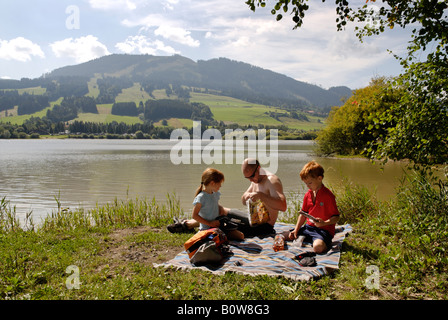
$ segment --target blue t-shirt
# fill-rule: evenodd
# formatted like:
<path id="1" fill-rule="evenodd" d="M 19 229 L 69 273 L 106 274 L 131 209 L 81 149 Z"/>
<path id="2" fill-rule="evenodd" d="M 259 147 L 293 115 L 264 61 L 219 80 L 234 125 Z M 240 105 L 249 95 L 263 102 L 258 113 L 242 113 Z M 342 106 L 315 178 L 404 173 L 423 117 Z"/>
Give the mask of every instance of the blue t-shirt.
<path id="1" fill-rule="evenodd" d="M 221 194 L 219 191 L 211 194 L 203 191 L 196 196 L 193 202 L 193 206 L 201 202 L 201 208 L 198 215 L 205 219 L 210 221 L 215 220 L 219 217 L 219 199 Z M 200 230 L 205 230 L 211 228 L 210 226 L 200 223 Z"/>

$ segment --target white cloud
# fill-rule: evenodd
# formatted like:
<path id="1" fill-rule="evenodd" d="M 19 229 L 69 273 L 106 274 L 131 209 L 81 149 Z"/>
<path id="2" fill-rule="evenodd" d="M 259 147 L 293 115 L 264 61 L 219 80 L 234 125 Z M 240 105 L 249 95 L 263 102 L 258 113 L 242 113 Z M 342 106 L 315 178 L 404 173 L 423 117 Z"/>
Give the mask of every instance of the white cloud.
<path id="1" fill-rule="evenodd" d="M 149 38 L 142 35 L 128 37 L 124 42 L 117 43 L 115 47 L 120 51 L 124 53 L 131 54 L 149 54 L 153 55 L 162 54 L 167 54 L 171 55 L 180 53 L 173 48 L 165 45 L 162 41 L 158 40 L 152 41 Z"/>
<path id="2" fill-rule="evenodd" d="M 11 60 L 16 60 L 22 62 L 26 62 L 31 60 L 33 56 L 44 58 L 45 56 L 39 45 L 36 44 L 29 40 L 22 37 L 18 37 L 9 41 L 5 40 L 0 40 L 0 59 Z"/>
<path id="3" fill-rule="evenodd" d="M 131 20 L 127 19 L 122 20 L 122 25 L 130 28 L 137 27 L 141 27 L 139 32 L 150 32 L 151 29 L 155 29 L 153 35 L 162 37 L 165 39 L 184 45 L 195 48 L 200 46 L 200 40 L 195 39 L 191 36 L 191 32 L 186 29 L 189 29 L 181 26 L 181 25 L 186 23 L 181 23 L 175 19 L 170 19 L 169 15 L 153 13 L 140 18 L 136 18 Z"/>
<path id="4" fill-rule="evenodd" d="M 365 39 L 364 43 L 360 43 L 352 29 L 347 27 L 345 31 L 336 32 L 335 13 L 334 7 L 321 7 L 307 13 L 304 25 L 300 29 L 292 30 L 293 25 L 289 17 L 285 16 L 282 21 L 277 22 L 273 16 L 269 17 L 259 15 L 236 18 L 226 15 L 215 18 L 204 35 L 204 42 L 200 47 L 209 48 L 209 56 L 224 57 L 245 62 L 267 69 L 287 75 L 298 80 L 320 85 L 327 87 L 338 85 L 346 85 L 357 87 L 368 84 L 370 79 L 383 71 L 386 65 L 394 65 L 394 58 L 385 50 L 385 44 L 389 49 L 392 45 L 385 33 L 381 37 Z M 208 21 L 204 16 L 204 26 Z"/>
<path id="5" fill-rule="evenodd" d="M 179 2 L 179 0 L 167 0 L 163 2 L 162 1 L 162 5 L 164 9 L 170 10 L 174 10 L 174 6 L 178 4 Z"/>
<path id="6" fill-rule="evenodd" d="M 356 37 L 352 26 L 348 26 L 345 31 L 337 32 L 335 20 L 337 16 L 334 4 L 319 4 L 312 6 L 307 13 L 302 28 L 293 31 L 293 23 L 290 16 L 286 15 L 278 23 L 268 10 L 260 9 L 253 13 L 241 3 L 218 1 L 165 1 L 150 4 L 151 10 L 136 10 L 137 15 L 122 20 L 122 25 L 129 27 L 140 27 L 140 32 L 154 32 L 155 36 L 186 46 L 182 51 L 187 53 L 191 59 L 207 59 L 223 57 L 245 62 L 267 69 L 287 75 L 295 79 L 328 87 L 342 84 L 357 86 L 368 83 L 369 79 L 384 70 L 386 64 L 393 64 L 393 57 L 384 49 L 391 46 L 391 42 L 385 43 L 386 38 L 384 34 L 378 38 L 365 39 L 364 43 L 360 43 Z M 201 50 L 192 50 L 200 46 Z"/>
<path id="7" fill-rule="evenodd" d="M 155 30 L 154 33 L 157 36 L 161 36 L 166 39 L 191 47 L 199 47 L 201 43 L 197 40 L 195 40 L 189 35 L 192 34 L 188 31 L 182 28 L 168 26 L 166 25 L 162 25 Z"/>
<path id="8" fill-rule="evenodd" d="M 86 36 L 78 38 L 77 39 L 69 38 L 59 41 L 55 42 L 49 45 L 52 49 L 57 58 L 66 57 L 74 59 L 78 63 L 84 62 L 110 54 L 106 46 L 100 42 L 99 43 L 98 38 L 91 35 Z"/>
<path id="9" fill-rule="evenodd" d="M 89 2 L 92 8 L 96 9 L 105 10 L 129 10 L 131 11 L 136 9 L 137 8 L 137 4 L 133 1 L 129 0 L 89 0 Z"/>
<path id="10" fill-rule="evenodd" d="M 150 14 L 143 17 L 139 18 L 126 19 L 122 20 L 121 24 L 127 27 L 131 28 L 141 26 L 139 27 L 148 28 L 158 26 L 166 22 L 166 18 L 163 15 L 159 14 Z"/>

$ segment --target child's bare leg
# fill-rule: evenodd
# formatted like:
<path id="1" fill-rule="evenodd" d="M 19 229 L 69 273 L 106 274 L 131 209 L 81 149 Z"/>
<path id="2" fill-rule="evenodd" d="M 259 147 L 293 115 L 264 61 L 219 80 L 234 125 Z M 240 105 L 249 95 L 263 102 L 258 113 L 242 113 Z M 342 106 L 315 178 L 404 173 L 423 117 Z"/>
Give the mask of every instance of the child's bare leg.
<path id="1" fill-rule="evenodd" d="M 184 222 L 188 229 L 192 229 L 198 227 L 199 227 L 200 223 L 193 219 L 189 219 Z"/>
<path id="2" fill-rule="evenodd" d="M 327 251 L 327 247 L 324 241 L 320 239 L 315 239 L 313 243 L 313 249 L 315 253 L 319 254 Z"/>
<path id="3" fill-rule="evenodd" d="M 237 230 L 233 230 L 229 232 L 228 232 L 227 236 L 228 234 L 229 239 L 236 240 L 244 240 L 244 235 L 241 231 Z"/>

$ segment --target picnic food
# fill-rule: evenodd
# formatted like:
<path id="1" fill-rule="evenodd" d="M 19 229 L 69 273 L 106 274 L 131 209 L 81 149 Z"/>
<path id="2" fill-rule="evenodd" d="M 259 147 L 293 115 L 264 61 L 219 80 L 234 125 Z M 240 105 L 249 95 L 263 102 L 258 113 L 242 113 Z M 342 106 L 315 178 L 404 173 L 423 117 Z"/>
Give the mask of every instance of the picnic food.
<path id="1" fill-rule="evenodd" d="M 269 213 L 265 205 L 259 200 L 252 202 L 250 199 L 248 202 L 249 216 L 250 224 L 253 225 L 266 223 L 269 219 Z"/>

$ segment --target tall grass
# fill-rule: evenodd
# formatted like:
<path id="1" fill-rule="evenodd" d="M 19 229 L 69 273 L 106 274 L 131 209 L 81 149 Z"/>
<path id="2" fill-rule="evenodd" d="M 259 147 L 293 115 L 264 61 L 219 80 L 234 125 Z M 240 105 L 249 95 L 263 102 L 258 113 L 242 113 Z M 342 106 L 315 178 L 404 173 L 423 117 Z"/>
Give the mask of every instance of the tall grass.
<path id="1" fill-rule="evenodd" d="M 132 227 L 144 225 L 150 225 L 156 227 L 164 226 L 175 217 L 183 215 L 180 203 L 175 194 L 168 193 L 166 197 L 166 203 L 158 203 L 154 197 L 152 200 L 138 198 L 132 199 L 120 200 L 117 198 L 112 202 L 102 205 L 97 204 L 95 208 L 89 210 L 85 210 L 81 208 L 71 211 L 67 209 L 63 209 L 60 200 L 55 197 L 58 206 L 58 210 L 52 213 L 44 219 L 42 229 L 56 229 L 71 230 L 79 228 L 119 228 Z"/>
<path id="2" fill-rule="evenodd" d="M 341 214 L 339 224 L 349 223 L 350 224 L 358 222 L 362 220 L 367 216 L 375 214 L 380 209 L 382 205 L 376 197 L 375 193 L 370 192 L 368 188 L 362 185 L 356 184 L 345 179 L 337 186 L 328 186 L 336 196 L 338 209 Z M 291 192 L 287 194 L 288 204 L 287 211 L 285 212 L 279 217 L 280 221 L 288 223 L 296 223 L 302 204 L 303 199 L 299 195 L 304 194 L 305 190 L 304 186 L 300 192 Z"/>
<path id="3" fill-rule="evenodd" d="M 448 260 L 448 183 L 447 179 L 439 178 L 428 172 L 417 171 L 411 174 L 406 175 L 397 195 L 395 216 L 397 234 L 405 243 L 405 256 L 411 261 L 426 272 L 428 269 L 445 267 Z"/>
<path id="4" fill-rule="evenodd" d="M 368 196 L 367 190 L 363 187 L 349 187 L 337 197 L 339 208 L 345 220 L 355 224 L 356 245 L 351 245 L 349 252 L 357 255 L 361 255 L 366 264 L 372 264 L 378 266 L 381 272 L 383 286 L 388 287 L 388 291 L 399 297 L 416 298 L 427 296 L 442 297 L 447 295 L 448 247 L 448 178 L 437 178 L 431 173 L 427 171 L 415 171 L 407 173 L 397 189 L 396 197 L 386 202 L 379 202 Z"/>
<path id="5" fill-rule="evenodd" d="M 11 205 L 9 201 L 4 196 L 0 201 L 0 233 L 5 233 L 14 231 L 18 229 L 33 230 L 34 228 L 34 222 L 32 216 L 32 211 L 26 213 L 25 217 L 21 223 L 16 211 L 16 207 Z"/>
<path id="6" fill-rule="evenodd" d="M 168 193 L 166 196 L 166 203 L 159 203 L 154 197 L 152 200 L 135 198 L 135 200 L 131 199 L 121 200 L 115 199 L 113 202 L 102 205 L 97 204 L 95 208 L 88 210 L 82 208 L 78 208 L 73 211 L 63 207 L 59 196 L 55 198 L 57 206 L 57 210 L 46 216 L 41 224 L 37 227 L 34 223 L 32 215 L 32 211 L 26 213 L 23 219 L 19 218 L 16 211 L 16 207 L 11 205 L 9 201 L 5 197 L 0 200 L 0 233 L 7 233 L 19 230 L 23 231 L 48 230 L 54 230 L 65 231 L 83 228 L 121 228 L 148 225 L 156 227 L 166 226 L 175 217 L 183 216 L 184 215 L 178 199 L 175 194 Z"/>
<path id="7" fill-rule="evenodd" d="M 366 186 L 353 183 L 344 178 L 339 187 L 338 185 L 334 192 L 336 197 L 338 208 L 341 214 L 340 224 L 347 223 L 353 224 L 362 221 L 367 218 L 368 219 L 372 216 L 381 214 L 382 209 L 386 209 L 387 204 L 378 200 L 375 193 L 370 191 Z"/>
<path id="8" fill-rule="evenodd" d="M 386 202 L 377 201 L 375 196 L 368 191 L 366 187 L 347 183 L 343 189 L 337 191 L 337 203 L 342 216 L 342 222 L 357 223 L 360 229 L 370 229 L 378 234 L 388 237 L 388 243 L 400 249 L 397 257 L 402 257 L 406 260 L 406 264 L 413 264 L 423 270 L 428 267 L 438 267 L 447 262 L 448 238 L 448 181 L 447 176 L 441 178 L 428 171 L 406 171 L 397 190 L 396 197 Z"/>

